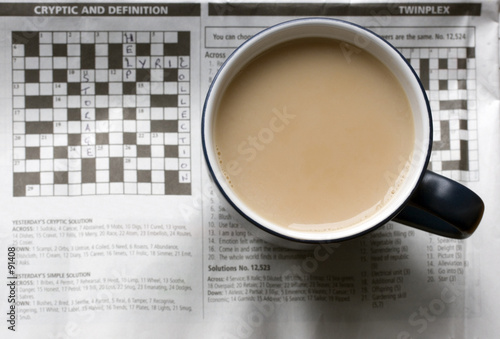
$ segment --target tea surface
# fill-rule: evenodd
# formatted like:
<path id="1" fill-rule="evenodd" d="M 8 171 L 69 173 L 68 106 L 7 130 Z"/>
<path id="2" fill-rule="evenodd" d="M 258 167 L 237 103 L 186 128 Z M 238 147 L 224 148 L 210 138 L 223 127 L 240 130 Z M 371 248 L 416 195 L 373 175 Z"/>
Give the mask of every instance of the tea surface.
<path id="1" fill-rule="evenodd" d="M 242 201 L 263 218 L 282 226 L 316 231 L 348 226 L 370 215 L 394 193 L 398 177 L 404 176 L 404 168 L 412 153 L 414 142 L 414 129 L 411 109 L 402 87 L 387 67 L 370 54 L 335 40 L 323 39 L 303 39 L 277 46 L 251 62 L 234 78 L 221 99 L 215 125 L 215 141 L 221 166 L 228 181 Z"/>

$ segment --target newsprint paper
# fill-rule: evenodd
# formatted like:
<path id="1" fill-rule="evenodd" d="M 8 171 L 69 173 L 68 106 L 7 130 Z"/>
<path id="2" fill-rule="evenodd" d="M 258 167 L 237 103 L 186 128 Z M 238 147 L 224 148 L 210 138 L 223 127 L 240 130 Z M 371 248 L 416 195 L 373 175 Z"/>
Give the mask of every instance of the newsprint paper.
<path id="1" fill-rule="evenodd" d="M 149 338 L 399 338 L 497 338 L 500 331 L 500 295 L 498 291 L 500 243 L 500 204 L 499 27 L 499 1 L 386 2 L 382 1 L 318 2 L 75 2 L 1 2 L 0 7 L 0 264 L 0 338 L 115 338 L 126 339 Z M 219 67 L 236 47 L 262 29 L 283 21 L 314 16 L 342 19 L 370 28 L 398 48 L 418 74 L 431 102 L 435 135 L 429 169 L 461 182 L 479 194 L 486 203 L 485 216 L 475 235 L 466 240 L 451 240 L 391 222 L 363 237 L 310 251 L 292 250 L 271 245 L 251 235 L 219 197 L 208 174 L 201 152 L 201 108 L 208 88 Z"/>

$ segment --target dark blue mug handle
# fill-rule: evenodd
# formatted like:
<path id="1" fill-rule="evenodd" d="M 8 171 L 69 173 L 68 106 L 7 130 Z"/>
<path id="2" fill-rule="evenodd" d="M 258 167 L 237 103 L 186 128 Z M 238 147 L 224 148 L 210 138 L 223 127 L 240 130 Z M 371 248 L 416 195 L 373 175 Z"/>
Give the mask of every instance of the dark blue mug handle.
<path id="1" fill-rule="evenodd" d="M 431 171 L 427 170 L 424 174 L 421 182 L 409 200 L 408 203 L 393 220 L 406 225 L 432 233 L 451 238 L 458 239 L 463 239 L 469 237 L 476 229 L 484 213 L 484 204 L 480 197 L 471 190 L 457 182 L 435 173 Z"/>

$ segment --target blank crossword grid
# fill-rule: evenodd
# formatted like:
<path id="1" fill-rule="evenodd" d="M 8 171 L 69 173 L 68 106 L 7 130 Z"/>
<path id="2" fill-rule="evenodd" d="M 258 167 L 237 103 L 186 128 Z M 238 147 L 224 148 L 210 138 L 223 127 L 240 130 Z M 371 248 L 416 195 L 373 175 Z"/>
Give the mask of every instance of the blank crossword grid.
<path id="1" fill-rule="evenodd" d="M 434 129 L 432 153 L 429 169 L 447 176 L 456 180 L 469 181 L 475 181 L 479 180 L 476 93 L 476 80 L 475 47 L 457 47 L 455 48 L 400 48 L 401 52 L 410 63 L 419 76 L 428 96 L 432 112 Z"/>
<path id="2" fill-rule="evenodd" d="M 181 31 L 157 32 L 26 32 L 12 32 L 13 100 L 13 146 L 14 196 L 57 196 L 111 194 L 191 195 L 190 96 L 190 32 Z"/>

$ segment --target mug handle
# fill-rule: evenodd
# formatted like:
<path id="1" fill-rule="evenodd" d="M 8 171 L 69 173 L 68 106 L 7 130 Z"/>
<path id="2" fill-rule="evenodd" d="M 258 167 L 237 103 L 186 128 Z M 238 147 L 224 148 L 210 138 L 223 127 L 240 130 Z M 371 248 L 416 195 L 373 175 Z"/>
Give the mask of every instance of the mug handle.
<path id="1" fill-rule="evenodd" d="M 484 213 L 484 204 L 480 197 L 472 191 L 459 183 L 428 170 L 427 169 L 420 183 L 413 194 L 410 198 L 408 203 L 402 210 L 393 220 L 412 227 L 450 238 L 459 239 L 464 239 L 470 236 L 476 229 Z"/>

